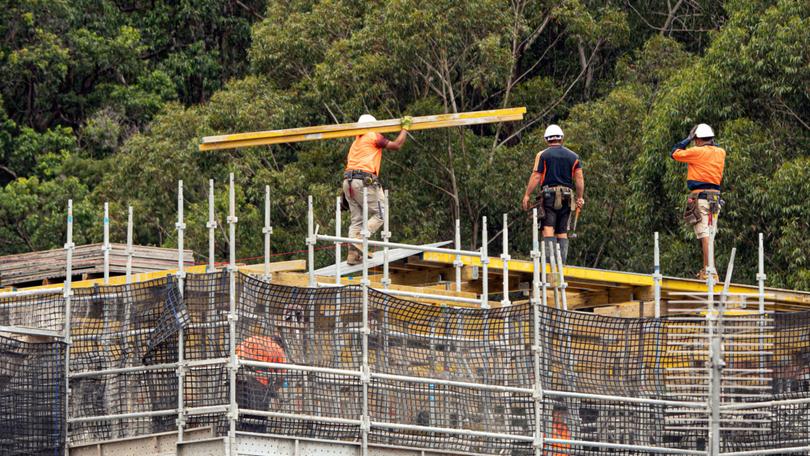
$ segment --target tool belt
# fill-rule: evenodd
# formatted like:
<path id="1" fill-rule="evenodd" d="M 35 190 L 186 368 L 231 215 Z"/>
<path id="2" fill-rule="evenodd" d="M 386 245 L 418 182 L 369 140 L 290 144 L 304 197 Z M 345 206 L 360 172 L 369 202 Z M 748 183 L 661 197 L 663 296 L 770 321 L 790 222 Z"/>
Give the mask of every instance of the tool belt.
<path id="1" fill-rule="evenodd" d="M 685 222 L 690 225 L 694 225 L 700 223 L 702 218 L 698 202 L 701 199 L 706 200 L 709 204 L 709 209 L 712 214 L 718 214 L 720 210 L 725 203 L 720 197 L 720 192 L 700 192 L 698 193 L 693 193 L 688 196 L 686 205 L 683 216 Z"/>
<path id="2" fill-rule="evenodd" d="M 567 198 L 569 206 L 573 210 L 575 207 L 574 192 L 571 188 L 564 186 L 544 186 L 542 189 L 541 197 L 545 199 L 547 197 L 553 198 L 553 209 L 558 210 L 563 207 L 563 200 Z"/>
<path id="3" fill-rule="evenodd" d="M 375 174 L 357 170 L 350 170 L 344 172 L 344 179 L 351 180 L 357 179 L 362 180 L 365 186 L 372 186 L 379 185 L 380 183 L 379 177 Z"/>

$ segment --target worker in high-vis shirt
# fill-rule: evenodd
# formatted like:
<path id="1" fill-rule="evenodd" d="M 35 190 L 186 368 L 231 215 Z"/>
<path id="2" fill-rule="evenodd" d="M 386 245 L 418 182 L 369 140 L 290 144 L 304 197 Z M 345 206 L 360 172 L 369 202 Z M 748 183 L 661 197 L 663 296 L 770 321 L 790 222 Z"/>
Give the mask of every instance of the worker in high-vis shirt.
<path id="1" fill-rule="evenodd" d="M 703 257 L 703 267 L 696 276 L 704 281 L 708 278 L 707 269 L 710 258 L 710 246 L 713 241 L 716 232 L 719 213 L 722 205 L 721 194 L 721 187 L 726 155 L 726 151 L 714 144 L 715 133 L 708 124 L 699 124 L 692 129 L 687 137 L 673 146 L 671 156 L 674 160 L 687 163 L 687 186 L 690 192 L 688 196 L 684 216 L 685 222 L 693 226 L 695 234 L 701 245 Z M 695 143 L 694 147 L 686 148 L 691 141 Z M 717 275 L 713 272 L 713 278 L 717 280 Z"/>
<path id="2" fill-rule="evenodd" d="M 285 380 L 285 369 L 266 367 L 243 366 L 237 375 L 237 404 L 244 412 L 240 412 L 240 430 L 251 432 L 266 432 L 266 416 L 250 414 L 250 410 L 265 412 L 269 411 L 271 399 L 276 398 Z M 271 363 L 288 363 L 287 351 L 283 340 L 277 336 L 254 335 L 247 338 L 237 345 L 235 353 L 239 359 Z"/>
<path id="3" fill-rule="evenodd" d="M 404 117 L 401 121 L 401 131 L 394 141 L 389 140 L 379 133 L 375 132 L 370 132 L 357 136 L 350 148 L 347 158 L 347 164 L 344 172 L 343 193 L 349 207 L 351 215 L 351 222 L 349 230 L 349 237 L 355 239 L 361 239 L 361 232 L 363 224 L 363 190 L 368 189 L 367 203 L 368 207 L 368 225 L 369 237 L 377 232 L 383 225 L 385 196 L 379 177 L 383 150 L 399 150 L 404 144 L 412 121 L 411 117 Z M 362 244 L 350 244 L 346 261 L 350 265 L 355 265 L 362 262 Z M 376 122 L 376 118 L 369 114 L 362 114 L 357 123 Z"/>
<path id="4" fill-rule="evenodd" d="M 533 207 L 538 208 L 538 217 L 541 221 L 543 241 L 546 245 L 547 262 L 554 257 L 558 247 L 563 264 L 567 261 L 568 245 L 568 232 L 570 225 L 572 210 L 583 208 L 585 185 L 582 165 L 577 154 L 563 146 L 564 134 L 560 126 L 552 124 L 545 129 L 544 138 L 548 147 L 537 154 L 522 202 L 523 210 L 529 210 Z M 541 193 L 537 198 L 536 204 L 532 206 L 530 199 L 534 191 L 540 185 Z"/>

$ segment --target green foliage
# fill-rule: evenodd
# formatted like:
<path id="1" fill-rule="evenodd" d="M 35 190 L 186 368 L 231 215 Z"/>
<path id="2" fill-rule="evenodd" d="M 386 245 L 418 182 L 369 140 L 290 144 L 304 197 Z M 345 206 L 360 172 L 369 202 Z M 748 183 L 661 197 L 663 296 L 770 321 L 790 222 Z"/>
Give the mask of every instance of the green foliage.
<path id="1" fill-rule="evenodd" d="M 208 178 L 215 179 L 217 260 L 227 257 L 227 175 L 236 173 L 239 258 L 261 256 L 264 185 L 272 187 L 273 250 L 285 258 L 303 247 L 307 195 L 313 195 L 320 232 L 334 232 L 333 214 L 349 139 L 268 146 L 228 152 L 197 152 L 201 135 L 263 130 L 352 121 L 365 111 L 384 118 L 526 105 L 527 119 L 518 123 L 414 132 L 401 152 L 386 152 L 381 174 L 390 192 L 392 233 L 405 243 L 452 239 L 454 218 L 462 219 L 464 246 L 478 247 L 482 216 L 488 216 L 491 253 L 498 254 L 503 213 L 509 214 L 511 255 L 526 256 L 531 241 L 530 222 L 518 207 L 536 153 L 545 147 L 541 134 L 548 123 L 559 122 L 566 131 L 567 145 L 580 154 L 585 169 L 587 202 L 572 249 L 573 264 L 650 272 L 653 231 L 661 233 L 664 273 L 687 275 L 699 268 L 699 248 L 680 216 L 685 190 L 685 166 L 669 158 L 670 147 L 699 122 L 711 123 L 728 155 L 718 246 L 719 264 L 737 246 L 736 278 L 753 280 L 757 232 L 765 233 L 769 276 L 774 285 L 810 287 L 808 257 L 810 110 L 807 82 L 810 77 L 810 4 L 796 0 L 729 0 L 722 2 L 561 1 L 438 1 L 262 0 L 135 3 L 127 10 L 110 0 L 42 1 L 26 0 L 0 12 L 0 158 L 0 254 L 62 245 L 66 198 L 75 198 L 79 241 L 98 240 L 101 203 L 112 201 L 114 236 L 123 237 L 125 206 L 134 205 L 137 242 L 176 246 L 176 180 L 184 179 L 189 246 L 203 259 L 207 254 Z M 330 253 L 321 252 L 317 261 L 329 261 Z"/>

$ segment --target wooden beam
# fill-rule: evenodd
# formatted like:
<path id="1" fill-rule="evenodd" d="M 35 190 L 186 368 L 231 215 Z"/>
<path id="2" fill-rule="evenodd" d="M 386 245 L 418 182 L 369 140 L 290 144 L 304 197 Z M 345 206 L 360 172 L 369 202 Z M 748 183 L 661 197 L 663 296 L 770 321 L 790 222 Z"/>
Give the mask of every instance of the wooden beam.
<path id="1" fill-rule="evenodd" d="M 332 139 L 357 136 L 369 132 L 375 132 L 384 133 L 401 131 L 401 119 L 389 119 L 373 122 L 338 124 L 257 132 L 242 133 L 204 137 L 199 147 L 200 151 L 222 150 L 273 144 Z M 413 117 L 411 131 L 440 128 L 477 125 L 482 124 L 521 120 L 526 111 L 525 107 L 514 108 Z"/>
<path id="2" fill-rule="evenodd" d="M 306 260 L 290 260 L 286 261 L 274 262 L 269 264 L 269 271 L 273 273 L 289 271 L 302 271 L 306 270 Z M 256 274 L 260 275 L 264 274 L 264 263 L 256 264 L 239 267 L 239 270 L 245 273 L 256 275 Z"/>

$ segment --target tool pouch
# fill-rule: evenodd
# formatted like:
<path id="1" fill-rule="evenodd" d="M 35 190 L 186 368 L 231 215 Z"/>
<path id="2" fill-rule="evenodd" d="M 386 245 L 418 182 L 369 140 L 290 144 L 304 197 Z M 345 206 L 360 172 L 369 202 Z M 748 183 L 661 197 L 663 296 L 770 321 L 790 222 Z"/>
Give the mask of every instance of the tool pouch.
<path id="1" fill-rule="evenodd" d="M 686 204 L 683 215 L 684 221 L 689 225 L 694 225 L 698 224 L 701 220 L 701 216 L 697 198 L 693 198 L 689 197 Z"/>
<path id="2" fill-rule="evenodd" d="M 562 208 L 562 199 L 563 197 L 562 190 L 558 187 L 554 189 L 554 198 L 553 209 L 558 210 Z"/>
<path id="3" fill-rule="evenodd" d="M 350 210 L 350 208 L 348 200 L 344 192 L 341 192 L 341 200 L 340 207 L 341 211 L 346 211 Z"/>
<path id="4" fill-rule="evenodd" d="M 720 198 L 720 196 L 716 194 L 711 194 L 707 198 L 709 205 L 710 212 L 715 215 L 719 213 L 721 207 L 724 202 Z"/>

